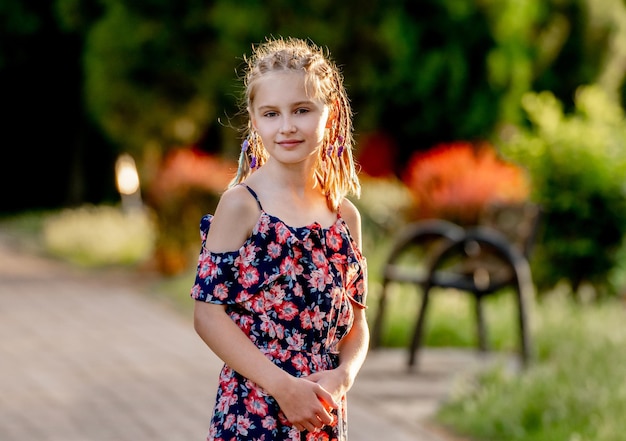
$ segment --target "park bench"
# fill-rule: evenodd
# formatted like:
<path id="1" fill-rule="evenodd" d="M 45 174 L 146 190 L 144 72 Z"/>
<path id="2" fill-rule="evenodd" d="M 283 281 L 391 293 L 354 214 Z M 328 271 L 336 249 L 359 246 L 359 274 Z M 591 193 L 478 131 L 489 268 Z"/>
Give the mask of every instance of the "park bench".
<path id="1" fill-rule="evenodd" d="M 534 296 L 534 287 L 529 262 L 532 246 L 534 242 L 540 215 L 539 207 L 531 203 L 514 205 L 491 205 L 484 210 L 478 225 L 464 227 L 442 219 L 428 219 L 411 223 L 400 232 L 382 269 L 382 289 L 372 331 L 372 350 L 380 346 L 383 327 L 390 286 L 397 283 L 414 285 L 422 295 L 408 354 L 408 368 L 413 369 L 422 341 L 427 311 L 433 288 L 454 288 L 473 296 L 476 319 L 478 346 L 481 352 L 487 352 L 487 333 L 483 310 L 483 299 L 510 286 L 516 297 L 516 302 L 519 336 L 519 354 L 523 366 L 527 365 L 531 355 L 531 343 L 529 339 L 527 302 Z"/>

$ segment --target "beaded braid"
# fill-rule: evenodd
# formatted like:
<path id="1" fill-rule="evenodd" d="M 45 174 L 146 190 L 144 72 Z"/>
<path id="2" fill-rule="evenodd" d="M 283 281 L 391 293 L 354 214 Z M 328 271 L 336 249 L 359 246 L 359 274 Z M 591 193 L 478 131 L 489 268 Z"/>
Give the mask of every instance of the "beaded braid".
<path id="1" fill-rule="evenodd" d="M 305 87 L 312 92 L 313 98 L 319 99 L 329 106 L 329 127 L 326 131 L 315 168 L 316 185 L 320 185 L 332 210 L 337 210 L 343 198 L 349 194 L 360 197 L 360 185 L 356 170 L 352 152 L 354 143 L 351 106 L 343 84 L 343 78 L 338 68 L 323 49 L 310 42 L 293 38 L 284 39 L 280 38 L 269 40 L 253 48 L 253 55 L 249 58 L 243 58 L 246 62 L 246 71 L 244 79 L 245 99 L 242 103 L 242 110 L 250 109 L 254 100 L 256 80 L 267 73 L 278 71 L 305 71 Z M 229 186 L 233 186 L 242 182 L 257 168 L 263 165 L 268 159 L 268 154 L 250 122 L 243 130 L 243 139 L 237 174 Z"/>

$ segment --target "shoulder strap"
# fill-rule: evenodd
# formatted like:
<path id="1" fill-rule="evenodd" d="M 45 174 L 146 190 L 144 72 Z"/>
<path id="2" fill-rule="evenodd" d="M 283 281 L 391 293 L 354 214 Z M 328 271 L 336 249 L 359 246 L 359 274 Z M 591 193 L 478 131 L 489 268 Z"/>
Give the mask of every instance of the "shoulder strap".
<path id="1" fill-rule="evenodd" d="M 241 185 L 245 187 L 254 198 L 256 201 L 258 206 L 261 211 L 265 211 L 264 210 L 257 195 L 255 191 L 253 190 L 248 186 L 244 183 L 240 183 L 239 185 Z"/>

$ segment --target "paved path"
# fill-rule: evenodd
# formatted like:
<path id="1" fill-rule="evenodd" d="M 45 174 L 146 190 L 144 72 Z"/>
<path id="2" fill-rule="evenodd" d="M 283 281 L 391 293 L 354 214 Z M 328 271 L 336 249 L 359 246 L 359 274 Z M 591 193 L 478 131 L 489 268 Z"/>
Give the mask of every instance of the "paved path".
<path id="1" fill-rule="evenodd" d="M 126 274 L 79 271 L 55 261 L 47 260 L 17 248 L 0 231 L 0 441 L 204 441 L 221 363 L 193 332 L 191 319 L 148 293 L 145 281 L 138 283 Z M 445 439 L 428 421 L 450 390 L 459 374 L 482 363 L 472 352 L 427 350 L 421 356 L 421 369 L 409 375 L 405 368 L 405 352 L 396 350 L 371 351 L 361 374 L 349 396 L 350 441 L 441 441 Z"/>

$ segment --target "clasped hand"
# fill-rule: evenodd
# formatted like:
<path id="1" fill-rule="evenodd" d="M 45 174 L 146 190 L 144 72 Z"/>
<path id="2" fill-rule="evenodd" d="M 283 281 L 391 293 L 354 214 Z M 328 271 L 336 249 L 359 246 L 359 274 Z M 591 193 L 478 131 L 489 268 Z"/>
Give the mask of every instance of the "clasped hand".
<path id="1" fill-rule="evenodd" d="M 279 389 L 275 391 L 274 396 L 286 417 L 296 429 L 301 431 L 305 430 L 313 432 L 333 422 L 334 418 L 330 411 L 339 407 L 338 402 L 330 391 L 325 388 L 317 381 L 324 377 L 318 373 L 311 376 L 298 378 L 294 377 L 290 377 L 289 381 L 284 382 Z"/>

